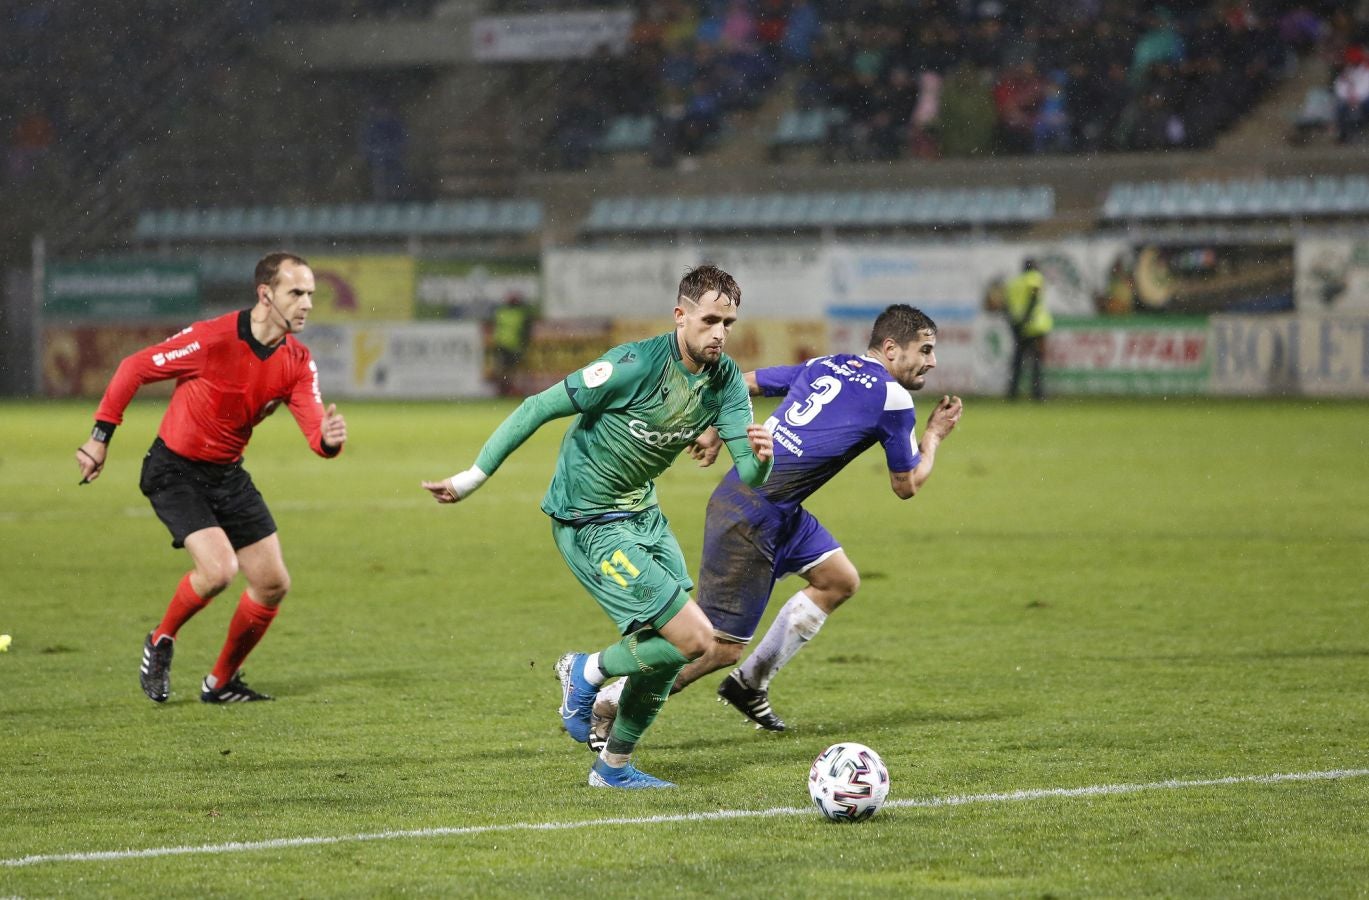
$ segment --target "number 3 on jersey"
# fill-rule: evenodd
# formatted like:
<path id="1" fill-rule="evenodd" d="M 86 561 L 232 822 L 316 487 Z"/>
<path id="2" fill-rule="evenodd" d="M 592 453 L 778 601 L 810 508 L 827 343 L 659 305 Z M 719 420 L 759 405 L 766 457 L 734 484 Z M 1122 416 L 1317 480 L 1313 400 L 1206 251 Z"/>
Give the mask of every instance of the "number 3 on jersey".
<path id="1" fill-rule="evenodd" d="M 634 579 L 640 575 L 640 570 L 635 567 L 623 551 L 620 549 L 615 551 L 609 559 L 602 561 L 600 567 L 602 572 L 613 579 L 624 588 L 628 587 L 628 580 L 620 573 L 625 571 L 628 576 Z"/>
<path id="2" fill-rule="evenodd" d="M 833 376 L 821 376 L 812 383 L 812 391 L 803 401 L 792 404 L 785 412 L 785 419 L 791 426 L 800 427 L 809 423 L 821 412 L 824 407 L 835 399 L 842 389 L 842 383 Z"/>

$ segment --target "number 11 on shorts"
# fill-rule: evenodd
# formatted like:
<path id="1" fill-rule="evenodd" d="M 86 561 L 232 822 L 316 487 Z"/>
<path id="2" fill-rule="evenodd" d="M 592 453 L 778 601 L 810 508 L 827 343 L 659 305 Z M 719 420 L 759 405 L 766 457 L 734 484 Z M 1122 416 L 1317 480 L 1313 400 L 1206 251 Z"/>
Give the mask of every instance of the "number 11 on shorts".
<path id="1" fill-rule="evenodd" d="M 615 551 L 609 559 L 602 561 L 600 567 L 602 572 L 612 578 L 622 587 L 628 587 L 628 581 L 620 574 L 620 570 L 632 578 L 640 576 L 640 570 L 635 567 L 623 551 L 620 549 Z"/>

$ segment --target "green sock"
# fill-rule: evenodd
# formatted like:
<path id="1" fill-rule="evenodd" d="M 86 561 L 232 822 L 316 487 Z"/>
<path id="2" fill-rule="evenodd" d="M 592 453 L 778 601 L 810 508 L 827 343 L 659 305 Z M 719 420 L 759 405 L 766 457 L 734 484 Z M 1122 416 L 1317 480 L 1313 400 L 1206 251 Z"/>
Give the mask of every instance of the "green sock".
<path id="1" fill-rule="evenodd" d="M 607 745 L 608 753 L 630 754 L 638 741 L 655 718 L 670 694 L 670 688 L 683 665 L 668 671 L 661 671 L 650 674 L 640 674 L 629 677 L 620 699 L 619 709 Z"/>
<path id="2" fill-rule="evenodd" d="M 626 636 L 601 652 L 599 666 L 606 676 L 625 676 L 648 675 L 668 672 L 672 681 L 689 660 L 666 639 L 653 629 L 645 628 Z"/>

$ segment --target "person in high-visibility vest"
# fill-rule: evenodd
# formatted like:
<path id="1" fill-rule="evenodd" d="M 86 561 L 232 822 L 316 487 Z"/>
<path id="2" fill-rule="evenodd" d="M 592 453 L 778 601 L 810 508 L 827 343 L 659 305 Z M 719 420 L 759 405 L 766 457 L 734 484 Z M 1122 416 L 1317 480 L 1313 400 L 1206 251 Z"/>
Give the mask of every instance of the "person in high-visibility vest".
<path id="1" fill-rule="evenodd" d="M 492 314 L 490 340 L 493 353 L 493 379 L 500 394 L 506 396 L 520 394 L 515 380 L 530 337 L 535 312 L 518 293 L 511 293 Z"/>
<path id="2" fill-rule="evenodd" d="M 1022 274 L 1008 281 L 1004 288 L 1004 303 L 1015 340 L 1011 377 L 1008 395 L 1009 399 L 1017 399 L 1024 368 L 1031 367 L 1031 389 L 1033 399 L 1040 401 L 1045 399 L 1042 369 L 1045 339 L 1054 325 L 1044 297 L 1044 279 L 1034 259 L 1029 258 L 1024 261 Z"/>

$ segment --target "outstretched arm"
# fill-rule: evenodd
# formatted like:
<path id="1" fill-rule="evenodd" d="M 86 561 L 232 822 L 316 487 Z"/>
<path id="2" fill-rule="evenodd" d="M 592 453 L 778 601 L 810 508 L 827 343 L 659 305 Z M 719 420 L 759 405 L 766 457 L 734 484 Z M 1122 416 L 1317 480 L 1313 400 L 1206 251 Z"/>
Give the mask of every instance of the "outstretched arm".
<path id="1" fill-rule="evenodd" d="M 455 503 L 467 497 L 482 485 L 514 451 L 544 424 L 554 419 L 569 416 L 578 412 L 571 400 L 565 384 L 561 382 L 536 395 L 525 399 L 519 407 L 505 419 L 486 442 L 478 456 L 475 465 L 465 471 L 439 481 L 423 481 L 422 485 L 438 503 L 446 504 Z"/>
<path id="2" fill-rule="evenodd" d="M 956 426 L 963 410 L 963 403 L 959 397 L 943 396 L 932 413 L 920 443 L 918 464 L 910 471 L 890 472 L 891 489 L 901 499 L 908 499 L 914 496 L 931 475 L 935 462 L 936 451 L 940 443 Z"/>
<path id="3" fill-rule="evenodd" d="M 141 386 L 147 383 L 181 377 L 196 372 L 208 354 L 201 352 L 200 335 L 194 333 L 195 325 L 172 337 L 129 355 L 122 360 L 106 388 L 95 416 L 95 424 L 90 436 L 76 451 L 75 458 L 82 476 L 80 484 L 91 483 L 99 477 L 107 457 L 109 443 L 115 430 L 123 421 L 124 411 Z"/>

